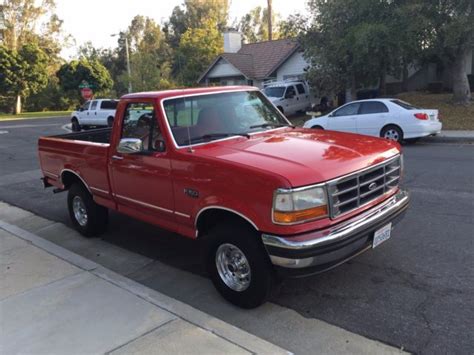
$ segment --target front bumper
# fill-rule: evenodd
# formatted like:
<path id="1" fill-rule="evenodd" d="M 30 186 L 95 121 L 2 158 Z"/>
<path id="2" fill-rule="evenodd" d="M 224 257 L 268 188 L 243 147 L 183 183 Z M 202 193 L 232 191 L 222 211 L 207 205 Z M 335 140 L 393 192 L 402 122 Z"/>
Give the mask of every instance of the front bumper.
<path id="1" fill-rule="evenodd" d="M 329 228 L 291 236 L 277 236 L 264 233 L 261 237 L 272 262 L 279 272 L 287 276 L 304 276 L 325 271 L 341 264 L 367 250 L 372 247 L 373 235 L 376 230 L 391 222 L 393 226 L 401 219 L 409 204 L 409 192 L 400 189 L 396 194 L 385 201 L 362 214 Z"/>

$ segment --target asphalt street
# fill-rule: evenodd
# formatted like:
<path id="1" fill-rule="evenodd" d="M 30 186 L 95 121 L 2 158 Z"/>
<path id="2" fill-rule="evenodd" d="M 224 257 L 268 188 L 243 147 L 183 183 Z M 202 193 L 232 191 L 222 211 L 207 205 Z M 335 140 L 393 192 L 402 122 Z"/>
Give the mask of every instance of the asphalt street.
<path id="1" fill-rule="evenodd" d="M 426 144 L 422 143 L 404 146 L 406 171 L 403 184 L 412 194 L 411 206 L 405 218 L 397 227 L 390 241 L 327 273 L 307 278 L 285 280 L 272 298 L 272 305 L 262 309 L 268 312 L 278 309 L 289 309 L 309 320 L 321 320 L 353 332 L 415 353 L 426 354 L 450 353 L 471 354 L 474 347 L 474 212 L 474 145 L 464 144 Z M 225 304 L 207 284 L 203 287 L 206 274 L 202 267 L 196 243 L 148 225 L 114 213 L 107 233 L 95 242 L 122 248 L 129 255 L 137 255 L 151 261 L 141 264 L 131 257 L 107 259 L 107 255 L 94 255 L 113 269 L 159 291 L 181 300 L 290 350 L 298 350 L 298 341 L 294 340 L 294 346 L 285 346 L 292 338 L 304 340 L 294 326 L 281 317 L 263 325 L 252 311 L 242 311 Z M 66 205 L 66 193 L 56 194 L 42 188 L 37 157 L 37 140 L 39 136 L 64 133 L 63 125 L 68 122 L 67 118 L 0 122 L 0 200 L 31 211 L 41 216 L 70 226 Z M 80 249 L 85 247 L 75 243 L 71 248 Z"/>

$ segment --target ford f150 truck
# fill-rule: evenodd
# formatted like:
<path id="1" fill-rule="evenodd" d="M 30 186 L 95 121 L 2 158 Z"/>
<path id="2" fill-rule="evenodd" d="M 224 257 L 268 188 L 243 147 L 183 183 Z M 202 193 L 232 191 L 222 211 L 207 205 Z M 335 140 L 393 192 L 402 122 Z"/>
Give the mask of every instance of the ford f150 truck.
<path id="1" fill-rule="evenodd" d="M 408 206 L 410 195 L 399 187 L 403 172 L 403 157 L 398 143 L 378 138 L 338 132 L 312 130 L 294 127 L 256 87 L 237 86 L 177 90 L 129 94 L 121 98 L 112 128 L 101 129 L 39 138 L 39 156 L 45 187 L 54 186 L 56 192 L 68 190 L 67 204 L 73 224 L 84 236 L 93 236 L 105 231 L 109 208 L 188 237 L 205 242 L 209 273 L 218 291 L 229 301 L 239 306 L 249 308 L 262 304 L 268 297 L 277 273 L 292 276 L 308 275 L 328 270 L 378 245 L 389 238 L 393 227 Z"/>

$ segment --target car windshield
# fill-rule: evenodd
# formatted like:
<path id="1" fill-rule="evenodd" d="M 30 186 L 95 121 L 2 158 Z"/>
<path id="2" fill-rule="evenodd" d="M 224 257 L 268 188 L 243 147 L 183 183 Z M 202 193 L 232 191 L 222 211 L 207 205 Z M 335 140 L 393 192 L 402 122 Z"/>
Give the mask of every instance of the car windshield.
<path id="1" fill-rule="evenodd" d="M 268 87 L 264 89 L 264 91 L 265 95 L 269 97 L 275 97 L 279 98 L 284 96 L 283 95 L 285 91 L 285 87 Z"/>
<path id="2" fill-rule="evenodd" d="M 194 96 L 164 100 L 163 104 L 168 122 L 177 145 L 182 146 L 205 142 L 237 135 L 247 136 L 251 133 L 283 126 L 290 126 L 290 124 L 274 106 L 270 104 L 267 98 L 259 91 L 238 91 Z"/>
<path id="3" fill-rule="evenodd" d="M 396 104 L 408 110 L 415 110 L 420 109 L 420 108 L 410 104 L 404 101 L 396 99 L 397 100 L 391 100 L 391 102 Z"/>

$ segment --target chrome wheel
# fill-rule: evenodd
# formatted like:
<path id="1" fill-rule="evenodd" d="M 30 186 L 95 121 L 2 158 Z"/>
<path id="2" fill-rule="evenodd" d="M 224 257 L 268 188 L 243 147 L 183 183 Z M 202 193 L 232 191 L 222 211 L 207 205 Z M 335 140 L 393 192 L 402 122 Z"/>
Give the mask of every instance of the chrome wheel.
<path id="1" fill-rule="evenodd" d="M 394 129 L 388 129 L 384 134 L 384 138 L 391 140 L 398 141 L 400 138 L 399 133 Z"/>
<path id="2" fill-rule="evenodd" d="M 216 252 L 215 260 L 218 273 L 222 281 L 231 289 L 238 292 L 244 291 L 249 287 L 251 279 L 251 271 L 249 262 L 242 251 L 233 244 L 226 243 L 219 246 Z"/>
<path id="3" fill-rule="evenodd" d="M 72 205 L 73 209 L 74 217 L 81 227 L 85 227 L 86 226 L 88 221 L 88 217 L 84 202 L 80 196 L 74 196 Z"/>

